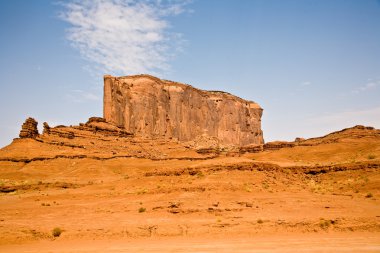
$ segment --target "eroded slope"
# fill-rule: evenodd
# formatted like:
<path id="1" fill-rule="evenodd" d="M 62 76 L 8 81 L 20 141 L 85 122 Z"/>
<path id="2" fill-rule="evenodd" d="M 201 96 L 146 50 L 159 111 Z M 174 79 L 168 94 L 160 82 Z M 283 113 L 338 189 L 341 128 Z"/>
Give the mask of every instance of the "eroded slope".
<path id="1" fill-rule="evenodd" d="M 347 239 L 365 233 L 380 237 L 380 193 L 379 130 L 360 127 L 356 127 L 317 139 L 303 140 L 305 144 L 254 153 L 242 153 L 240 148 L 222 147 L 210 139 L 189 143 L 137 137 L 98 118 L 92 118 L 86 124 L 70 127 L 45 127 L 44 133 L 35 138 L 18 139 L 0 151 L 0 244 L 22 244 L 27 242 L 53 240 L 52 229 L 59 226 L 64 232 L 54 240 L 61 241 L 102 239 L 133 240 L 140 238 L 186 238 L 209 237 L 230 238 L 244 236 L 302 235 L 306 236 L 343 234 Z"/>

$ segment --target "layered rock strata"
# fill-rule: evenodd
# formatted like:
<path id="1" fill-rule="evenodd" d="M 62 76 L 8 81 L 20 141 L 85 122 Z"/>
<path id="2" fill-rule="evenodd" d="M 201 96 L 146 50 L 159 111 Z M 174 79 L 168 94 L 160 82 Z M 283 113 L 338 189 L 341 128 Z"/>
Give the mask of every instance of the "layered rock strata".
<path id="1" fill-rule="evenodd" d="M 296 144 L 292 142 L 280 141 L 272 141 L 274 142 L 269 142 L 263 145 L 264 150 L 276 150 L 284 148 L 294 147 Z"/>
<path id="2" fill-rule="evenodd" d="M 185 84 L 160 79 L 147 75 L 142 75 L 122 77 L 115 77 L 107 75 L 104 78 L 104 117 L 106 121 L 123 128 L 133 134 L 150 138 L 172 138 L 182 141 L 191 141 L 200 136 L 216 137 L 223 144 L 231 144 L 241 146 L 251 144 L 263 144 L 263 135 L 261 127 L 262 108 L 255 102 L 244 100 L 228 93 L 217 91 L 204 91 Z"/>
<path id="3" fill-rule="evenodd" d="M 39 135 L 37 127 L 38 123 L 34 118 L 28 117 L 24 123 L 23 122 L 22 128 L 19 134 L 19 137 L 22 138 L 35 138 Z"/>
<path id="4" fill-rule="evenodd" d="M 87 128 L 91 129 L 95 133 L 100 133 L 106 136 L 126 137 L 130 137 L 134 135 L 129 132 L 125 131 L 126 130 L 122 127 L 118 127 L 108 123 L 104 118 L 96 117 L 91 117 L 82 127 L 82 129 Z"/>
<path id="5" fill-rule="evenodd" d="M 44 122 L 43 125 L 43 134 L 50 134 L 50 129 L 51 129 L 47 122 Z"/>

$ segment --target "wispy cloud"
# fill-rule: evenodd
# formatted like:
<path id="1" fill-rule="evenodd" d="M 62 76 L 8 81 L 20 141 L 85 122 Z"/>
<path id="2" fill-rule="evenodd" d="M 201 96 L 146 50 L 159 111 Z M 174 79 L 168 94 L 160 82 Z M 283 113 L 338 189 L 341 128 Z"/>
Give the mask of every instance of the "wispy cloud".
<path id="1" fill-rule="evenodd" d="M 59 16 L 73 26 L 67 30 L 67 37 L 75 48 L 78 49 L 82 57 L 91 62 L 98 68 L 109 73 L 121 75 L 127 74 L 148 73 L 156 74 L 169 69 L 169 62 L 176 53 L 180 49 L 182 40 L 181 34 L 170 32 L 170 25 L 166 17 L 182 14 L 185 10 L 185 7 L 190 1 L 163 0 L 147 0 L 143 1 L 133 0 L 74 0 L 64 4 L 65 9 Z"/>
<path id="2" fill-rule="evenodd" d="M 101 101 L 101 98 L 97 95 L 91 92 L 80 90 L 72 90 L 67 94 L 65 95 L 65 99 L 69 100 L 71 102 L 78 103 L 82 103 L 86 101 Z"/>
<path id="3" fill-rule="evenodd" d="M 358 93 L 367 91 L 375 89 L 380 86 L 380 79 L 377 80 L 369 79 L 367 83 L 363 85 L 352 91 L 352 93 L 358 94 L 356 93 Z"/>
<path id="4" fill-rule="evenodd" d="M 301 83 L 301 86 L 310 86 L 312 83 L 309 81 L 305 81 Z"/>

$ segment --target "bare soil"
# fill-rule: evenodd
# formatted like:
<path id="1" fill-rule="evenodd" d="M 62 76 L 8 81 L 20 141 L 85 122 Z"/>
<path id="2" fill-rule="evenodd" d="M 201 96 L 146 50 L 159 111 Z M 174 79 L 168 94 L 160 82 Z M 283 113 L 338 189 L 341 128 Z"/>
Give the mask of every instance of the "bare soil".
<path id="1" fill-rule="evenodd" d="M 341 133 L 333 142 L 319 139 L 312 145 L 255 153 L 238 154 L 234 152 L 201 155 L 181 144 L 173 143 L 154 145 L 155 141 L 146 141 L 130 138 L 124 143 L 125 149 L 120 148 L 120 141 L 115 139 L 111 142 L 93 138 L 87 149 L 49 144 L 46 140 L 18 139 L 0 151 L 0 252 L 7 252 L 341 252 L 380 252 L 380 137 L 356 130 L 346 135 Z M 88 138 L 70 140 L 70 145 L 85 146 Z M 52 230 L 56 228 L 61 230 L 59 236 L 53 236 Z M 138 152 L 138 146 L 150 155 Z M 359 137 L 352 135 L 359 132 Z"/>

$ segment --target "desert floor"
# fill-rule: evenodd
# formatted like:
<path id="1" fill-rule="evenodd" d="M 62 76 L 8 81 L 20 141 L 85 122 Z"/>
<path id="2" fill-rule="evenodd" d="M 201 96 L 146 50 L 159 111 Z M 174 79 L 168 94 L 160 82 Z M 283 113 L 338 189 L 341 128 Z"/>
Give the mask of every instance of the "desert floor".
<path id="1" fill-rule="evenodd" d="M 203 161 L 187 161 L 183 160 L 153 161 L 146 159 L 122 158 L 109 161 L 60 159 L 53 161 L 40 161 L 21 166 L 15 171 L 14 164 L 2 168 L 2 184 L 13 183 L 0 197 L 0 251 L 5 252 L 166 252 L 251 252 L 295 251 L 338 252 L 380 252 L 380 216 L 379 191 L 380 175 L 377 168 L 349 169 L 340 171 L 318 172 L 300 167 L 279 167 L 264 163 L 254 162 L 246 157 L 222 157 Z M 58 238 L 51 235 L 54 228 L 59 228 L 63 231 Z"/>
<path id="2" fill-rule="evenodd" d="M 180 144 L 150 142 L 95 135 L 77 130 L 74 140 L 48 136 L 40 140 L 18 139 L 8 146 L 0 150 L 0 252 L 380 252 L 380 131 L 360 128 L 354 128 L 316 139 L 309 139 L 304 145 L 254 153 L 227 152 L 214 154 L 200 154 Z"/>

